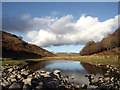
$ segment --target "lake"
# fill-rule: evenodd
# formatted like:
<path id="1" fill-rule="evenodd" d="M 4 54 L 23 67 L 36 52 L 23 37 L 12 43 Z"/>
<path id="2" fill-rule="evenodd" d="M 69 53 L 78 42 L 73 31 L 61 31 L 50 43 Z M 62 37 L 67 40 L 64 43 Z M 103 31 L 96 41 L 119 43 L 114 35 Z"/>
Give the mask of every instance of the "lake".
<path id="1" fill-rule="evenodd" d="M 70 77 L 69 81 L 72 82 L 76 83 L 74 84 L 78 84 L 80 85 L 84 84 L 84 83 L 88 85 L 89 83 L 88 78 L 84 76 L 87 74 L 91 74 L 100 75 L 100 74 L 104 75 L 106 71 L 106 69 L 99 67 L 94 66 L 96 65 L 92 65 L 90 64 L 77 61 L 65 60 L 44 60 L 46 61 L 41 61 L 37 63 L 30 66 L 28 67 L 32 70 L 38 72 L 43 70 L 50 71 L 54 70 L 55 69 L 60 69 L 61 71 L 61 75 L 69 75 L 69 79 Z"/>

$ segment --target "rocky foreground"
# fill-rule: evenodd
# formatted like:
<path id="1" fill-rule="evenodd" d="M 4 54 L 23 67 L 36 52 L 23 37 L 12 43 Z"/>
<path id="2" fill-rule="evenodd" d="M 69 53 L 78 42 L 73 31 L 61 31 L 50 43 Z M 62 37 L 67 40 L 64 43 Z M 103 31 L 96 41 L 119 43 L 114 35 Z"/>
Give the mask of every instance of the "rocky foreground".
<path id="1" fill-rule="evenodd" d="M 74 82 L 70 82 L 69 80 L 69 76 L 62 76 L 60 72 L 62 71 L 58 70 L 54 70 L 51 72 L 46 71 L 34 72 L 26 68 L 17 66 L 11 66 L 7 65 L 5 66 L 1 66 L 2 76 L 1 74 L 2 78 L 1 85 L 3 90 L 6 89 L 13 89 L 30 90 L 41 90 L 53 88 L 53 89 L 68 90 L 84 89 L 88 89 L 88 86 L 85 84 L 82 85 L 82 86 L 74 84 Z M 96 76 L 91 74 L 87 75 L 84 75 L 89 79 L 90 85 L 91 85 L 95 86 L 94 90 L 120 90 L 120 78 L 109 77 L 109 75 L 111 72 L 111 70 L 108 70 L 106 74 L 103 76 L 96 77 Z"/>

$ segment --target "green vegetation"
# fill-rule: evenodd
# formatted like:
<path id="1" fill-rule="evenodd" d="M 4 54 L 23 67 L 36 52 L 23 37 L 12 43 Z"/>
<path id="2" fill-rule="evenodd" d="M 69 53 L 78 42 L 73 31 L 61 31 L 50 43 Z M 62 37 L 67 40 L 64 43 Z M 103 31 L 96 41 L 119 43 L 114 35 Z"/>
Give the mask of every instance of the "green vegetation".
<path id="1" fill-rule="evenodd" d="M 0 61 L 1 65 L 7 65 L 5 64 L 16 65 L 21 65 L 22 66 L 27 65 L 26 61 L 20 60 L 10 60 L 8 61 Z"/>
<path id="2" fill-rule="evenodd" d="M 11 65 L 22 65 L 20 66 L 28 65 L 36 63 L 40 61 L 47 60 L 64 60 L 79 61 L 84 62 L 92 64 L 100 64 L 105 65 L 109 64 L 113 66 L 119 67 L 120 64 L 118 55 L 99 55 L 101 56 L 97 55 L 88 55 L 90 56 L 86 56 L 72 57 L 47 57 L 35 59 L 30 59 L 20 60 L 16 60 L 4 61 L 0 61 L 1 64 L 2 62 L 2 65 L 10 64 Z"/>
<path id="3" fill-rule="evenodd" d="M 46 57 L 38 59 L 26 59 L 32 61 L 36 61 L 49 60 L 71 60 L 76 61 L 87 62 L 92 64 L 93 62 L 93 64 L 95 63 L 99 64 L 98 63 L 106 64 L 110 63 L 109 64 L 113 65 L 114 64 L 115 65 L 119 63 L 119 61 L 118 57 L 119 59 L 118 55 L 104 55 L 100 56 L 96 55 L 98 56 L 94 55 L 89 55 L 91 56 L 86 56 L 72 57 Z"/>

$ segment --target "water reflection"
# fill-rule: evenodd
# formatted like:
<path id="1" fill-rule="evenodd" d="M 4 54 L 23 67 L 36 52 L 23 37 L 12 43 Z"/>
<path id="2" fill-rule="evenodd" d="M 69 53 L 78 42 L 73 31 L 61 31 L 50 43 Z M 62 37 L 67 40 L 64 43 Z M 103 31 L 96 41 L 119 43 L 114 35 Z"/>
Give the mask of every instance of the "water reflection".
<path id="1" fill-rule="evenodd" d="M 89 84 L 88 80 L 85 76 L 85 74 L 91 73 L 96 74 L 98 73 L 103 74 L 107 71 L 106 70 L 99 68 L 89 64 L 77 61 L 60 60 L 47 60 L 45 61 L 40 61 L 40 62 L 30 66 L 28 67 L 30 68 L 34 71 L 40 71 L 42 70 L 51 71 L 55 69 L 59 69 L 61 70 L 61 74 L 64 75 L 69 75 L 69 79 L 72 83 L 73 82 L 77 84 L 81 84 L 80 85 L 84 83 Z"/>
<path id="2" fill-rule="evenodd" d="M 44 61 L 41 61 L 37 63 L 31 65 L 28 67 L 34 71 L 39 70 L 49 70 L 50 71 L 55 69 L 59 69 L 63 71 L 67 71 L 72 72 L 70 71 L 74 72 L 72 71 L 82 73 L 86 74 L 84 73 L 92 74 L 96 74 L 94 75 L 99 74 L 105 74 L 105 73 L 107 69 L 101 67 L 97 67 L 97 66 L 82 62 L 76 61 L 61 60 L 48 60 Z"/>
<path id="3" fill-rule="evenodd" d="M 45 68 L 45 69 L 50 70 L 56 69 L 65 70 L 70 71 L 68 70 L 73 71 L 79 71 L 84 69 L 83 66 L 80 65 L 80 62 L 71 61 L 63 60 L 54 60 L 52 61 L 46 61 L 48 62 L 52 62 L 52 64 L 47 65 Z"/>
<path id="4" fill-rule="evenodd" d="M 95 74 L 100 74 L 104 75 L 106 72 L 108 70 L 102 67 L 100 67 L 90 64 L 81 62 L 80 65 L 82 65 L 87 72 L 88 74 L 92 74 L 97 75 Z"/>
<path id="5" fill-rule="evenodd" d="M 41 61 L 39 62 L 28 66 L 30 70 L 31 69 L 33 71 L 39 70 L 44 68 L 50 64 L 54 63 L 50 61 Z"/>
<path id="6" fill-rule="evenodd" d="M 35 64 L 29 66 L 30 69 L 34 71 L 42 71 L 40 70 L 53 71 L 55 69 L 59 69 L 61 70 L 61 74 L 64 75 L 69 75 L 69 79 L 70 81 L 75 83 L 76 84 L 82 85 L 84 83 L 88 85 L 89 85 L 89 81 L 88 80 L 85 76 L 87 74 L 93 74 L 97 75 L 95 74 L 100 74 L 104 75 L 105 74 L 107 69 L 106 69 L 102 67 L 97 67 L 97 66 L 86 63 L 81 62 L 77 61 L 60 60 L 59 60 L 48 60 L 44 61 L 41 61 Z M 110 76 L 117 76 L 117 75 L 113 73 L 114 74 L 110 73 L 113 74 Z"/>

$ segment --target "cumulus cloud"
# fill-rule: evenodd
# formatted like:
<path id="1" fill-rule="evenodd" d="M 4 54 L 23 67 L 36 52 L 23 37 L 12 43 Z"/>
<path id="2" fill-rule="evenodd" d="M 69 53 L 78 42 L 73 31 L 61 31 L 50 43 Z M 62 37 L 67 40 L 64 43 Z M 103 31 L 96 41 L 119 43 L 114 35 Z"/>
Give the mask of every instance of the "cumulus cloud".
<path id="1" fill-rule="evenodd" d="M 87 16 L 83 15 L 75 22 L 73 22 L 74 17 L 71 15 L 67 15 L 60 18 L 45 17 L 41 18 L 34 18 L 33 21 L 35 23 L 37 22 L 39 27 L 41 24 L 41 27 L 39 31 L 34 30 L 29 32 L 28 31 L 27 37 L 35 44 L 39 46 L 48 46 L 53 45 L 57 46 L 62 45 L 79 44 L 84 44 L 90 40 L 100 41 L 105 35 L 111 32 L 112 32 L 112 28 L 115 27 L 117 28 L 118 24 L 118 15 L 113 18 L 103 21 L 102 22 L 96 17 Z"/>
<path id="2" fill-rule="evenodd" d="M 40 18 L 38 17 L 32 18 L 30 14 L 22 14 L 21 16 L 15 17 L 12 16 L 12 17 L 7 14 L 8 15 L 3 15 L 2 24 L 2 29 L 4 30 L 13 32 L 26 33 L 34 29 L 37 29 L 44 28 L 53 22 L 54 22 L 55 18 L 53 20 L 52 18 L 48 16 Z"/>
<path id="3" fill-rule="evenodd" d="M 17 17 L 11 17 L 8 15 L 3 15 L 2 24 L 2 29 L 7 31 L 23 33 L 26 33 L 27 38 L 33 42 L 31 43 L 33 43 L 39 46 L 48 46 L 52 45 L 57 46 L 62 45 L 79 44 L 83 45 L 84 44 L 90 40 L 100 41 L 104 36 L 111 32 L 112 32 L 113 27 L 116 27 L 117 29 L 119 23 L 118 22 L 118 16 L 120 16 L 120 15 L 115 16 L 115 17 L 101 22 L 97 17 L 94 17 L 82 15 L 78 20 L 74 21 L 74 16 L 72 15 L 67 15 L 60 18 L 56 17 L 55 18 L 56 12 L 52 12 L 54 16 L 35 17 L 31 17 L 31 15 L 29 14 L 22 14 L 21 16 Z"/>

